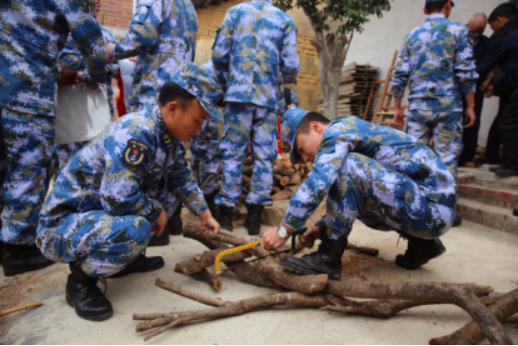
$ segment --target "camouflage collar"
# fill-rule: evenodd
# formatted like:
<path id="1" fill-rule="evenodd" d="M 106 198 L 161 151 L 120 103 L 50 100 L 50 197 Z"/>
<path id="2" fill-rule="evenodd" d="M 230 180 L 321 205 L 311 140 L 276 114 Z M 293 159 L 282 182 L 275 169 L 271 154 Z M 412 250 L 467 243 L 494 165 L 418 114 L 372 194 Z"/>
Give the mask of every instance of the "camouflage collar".
<path id="1" fill-rule="evenodd" d="M 163 121 L 163 118 L 158 105 L 153 105 L 155 106 L 150 107 L 150 112 L 155 122 L 157 130 L 157 137 L 159 137 L 160 141 L 166 145 L 167 146 L 169 146 L 172 142 L 173 144 L 173 139 Z"/>
<path id="2" fill-rule="evenodd" d="M 427 21 L 439 19 L 444 19 L 446 18 L 444 14 L 440 13 L 434 13 L 429 15 L 428 15 L 426 19 Z"/>

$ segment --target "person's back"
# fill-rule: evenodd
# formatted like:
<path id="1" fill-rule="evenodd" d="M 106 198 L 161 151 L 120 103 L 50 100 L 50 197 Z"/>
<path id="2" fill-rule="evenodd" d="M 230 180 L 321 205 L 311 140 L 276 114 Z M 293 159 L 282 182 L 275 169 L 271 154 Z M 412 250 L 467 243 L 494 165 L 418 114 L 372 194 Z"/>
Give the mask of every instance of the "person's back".
<path id="1" fill-rule="evenodd" d="M 106 78 L 105 73 L 105 62 L 106 56 L 96 41 L 97 36 L 100 36 L 100 28 L 96 21 L 89 14 L 93 9 L 89 7 L 89 1 L 70 1 L 64 2 L 52 0 L 46 1 L 10 0 L 0 2 L 0 44 L 3 48 L 0 52 L 0 83 L 2 87 L 0 91 L 0 108 L 7 108 L 13 110 L 26 111 L 36 114 L 53 115 L 55 111 L 55 91 L 58 74 L 56 59 L 58 52 L 58 41 L 62 33 L 70 30 L 67 21 L 74 21 L 75 28 L 69 32 L 77 42 L 82 39 L 85 44 L 80 47 L 83 51 L 88 51 L 86 61 L 90 72 L 95 81 L 104 82 Z M 88 36 L 88 40 L 83 39 Z"/>
<path id="2" fill-rule="evenodd" d="M 458 45 L 462 37 L 467 34 L 467 30 L 460 22 L 452 22 L 441 14 L 433 14 L 428 16 L 425 22 L 416 28 L 404 39 L 410 58 L 405 70 L 410 71 L 409 86 L 410 91 L 409 100 L 426 98 L 439 99 L 446 97 L 450 99 L 460 99 L 461 81 L 454 75 L 464 66 L 456 66 L 459 61 L 455 60 L 459 50 L 464 48 Z M 394 76 L 397 81 L 399 69 L 396 69 Z M 471 50 L 467 49 L 462 54 L 470 54 Z M 467 73 L 472 73 L 473 69 L 469 68 Z"/>
<path id="3" fill-rule="evenodd" d="M 225 102 L 252 103 L 256 105 L 273 109 L 278 109 L 280 100 L 279 87 L 282 84 L 296 83 L 296 76 L 299 70 L 299 61 L 296 49 L 296 30 L 293 20 L 289 15 L 272 5 L 270 0 L 253 0 L 249 2 L 239 4 L 229 9 L 223 25 L 218 34 L 213 50 L 213 61 L 217 71 L 228 68 L 230 74 L 226 87 Z M 231 41 L 231 46 L 226 44 Z"/>
<path id="4" fill-rule="evenodd" d="M 165 82 L 169 81 L 176 72 L 182 61 L 194 61 L 198 25 L 195 9 L 190 0 L 139 0 L 133 18 L 131 19 L 129 32 L 115 47 L 113 53 L 115 60 L 119 60 L 136 56 L 136 62 L 131 99 L 130 103 L 133 111 L 141 109 L 145 103 L 154 103 L 159 89 Z"/>

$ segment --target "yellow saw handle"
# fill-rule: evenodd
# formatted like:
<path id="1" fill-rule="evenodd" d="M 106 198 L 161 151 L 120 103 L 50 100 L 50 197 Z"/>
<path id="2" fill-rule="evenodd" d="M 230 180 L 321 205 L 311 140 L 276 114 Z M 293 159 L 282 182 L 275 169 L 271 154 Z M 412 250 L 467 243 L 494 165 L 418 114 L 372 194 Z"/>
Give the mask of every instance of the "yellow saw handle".
<path id="1" fill-rule="evenodd" d="M 255 242 L 225 250 L 223 251 L 218 254 L 215 260 L 215 271 L 217 275 L 221 274 L 221 271 L 220 262 L 223 256 L 233 253 L 242 251 L 253 248 L 260 245 L 260 241 Z"/>

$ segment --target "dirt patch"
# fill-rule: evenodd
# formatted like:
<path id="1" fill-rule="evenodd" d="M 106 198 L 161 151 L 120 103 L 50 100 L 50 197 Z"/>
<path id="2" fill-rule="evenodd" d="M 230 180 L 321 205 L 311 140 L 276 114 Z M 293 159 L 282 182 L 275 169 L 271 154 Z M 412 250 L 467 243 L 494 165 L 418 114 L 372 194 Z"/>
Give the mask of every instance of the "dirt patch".
<path id="1" fill-rule="evenodd" d="M 0 310 L 13 308 L 19 305 L 39 300 L 38 297 L 41 293 L 53 288 L 63 288 L 65 281 L 63 278 L 68 270 L 65 266 L 55 265 L 40 271 L 37 271 L 11 277 L 2 277 L 0 280 Z M 16 321 L 17 319 L 17 314 L 12 314 L 4 317 L 0 317 L 0 340 L 3 340 Z"/>

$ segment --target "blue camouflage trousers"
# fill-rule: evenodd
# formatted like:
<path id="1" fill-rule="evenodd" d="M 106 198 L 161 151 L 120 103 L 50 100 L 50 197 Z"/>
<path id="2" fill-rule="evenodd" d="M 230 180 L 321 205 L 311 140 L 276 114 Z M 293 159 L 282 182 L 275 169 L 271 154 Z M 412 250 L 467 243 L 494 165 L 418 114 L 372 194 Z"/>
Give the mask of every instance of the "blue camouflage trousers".
<path id="1" fill-rule="evenodd" d="M 327 193 L 327 212 L 322 221 L 326 226 L 331 239 L 336 239 L 343 235 L 348 236 L 356 218 L 371 228 L 383 231 L 399 231 L 419 238 L 430 239 L 441 236 L 450 228 L 453 221 L 455 201 L 444 204 L 438 202 L 441 197 L 436 194 L 427 193 L 427 187 L 420 186 L 406 175 L 385 167 L 372 159 L 356 153 L 350 153 L 347 158 L 340 172 L 337 180 Z"/>
<path id="2" fill-rule="evenodd" d="M 273 182 L 273 166 L 278 153 L 277 140 L 277 114 L 275 110 L 257 106 L 253 104 L 227 103 L 224 112 L 224 125 L 220 149 L 223 169 L 221 190 L 216 198 L 216 204 L 234 208 L 238 203 L 242 190 L 242 173 L 249 141 L 251 142 L 253 163 L 253 174 L 249 194 L 245 203 L 259 205 L 272 205 L 272 200 L 270 195 Z"/>
<path id="3" fill-rule="evenodd" d="M 409 109 L 407 124 L 407 133 L 418 140 L 421 144 L 428 144 L 432 138 L 434 139 L 433 149 L 456 179 L 458 175 L 458 160 L 462 152 L 463 146 L 462 135 L 463 137 L 463 122 L 462 105 L 459 110 L 448 102 L 445 106 L 444 102 L 437 101 L 435 102 L 428 102 L 429 106 L 429 110 Z"/>
<path id="4" fill-rule="evenodd" d="M 88 275 L 99 277 L 104 277 L 113 275 L 120 271 L 135 260 L 145 249 L 151 233 L 152 224 L 142 216 L 131 215 L 123 216 L 114 216 L 103 210 L 95 210 L 82 213 L 71 213 L 63 219 L 57 227 L 50 229 L 45 229 L 37 235 L 37 245 L 46 257 L 55 261 L 67 263 L 73 261 Z"/>
<path id="5" fill-rule="evenodd" d="M 64 144 L 54 145 L 54 151 L 52 157 L 51 172 L 52 170 L 51 176 L 54 181 L 56 181 L 60 173 L 67 164 L 74 154 L 84 146 L 88 141 L 82 141 L 78 142 Z"/>
<path id="6" fill-rule="evenodd" d="M 35 240 L 38 216 L 44 200 L 50 177 L 49 173 L 55 133 L 54 124 L 54 117 L 22 113 L 5 109 L 0 109 L 1 124 L 0 157 L 0 181 L 2 200 L 2 227 L 0 231 L 0 240 L 8 243 L 22 245 L 33 245 Z"/>
<path id="7" fill-rule="evenodd" d="M 198 134 L 190 140 L 190 148 L 191 154 L 190 159 L 191 169 L 204 195 L 212 194 L 218 188 L 218 174 L 221 158 L 219 153 L 220 137 L 217 121 L 210 119 L 205 121 L 201 133 Z"/>

